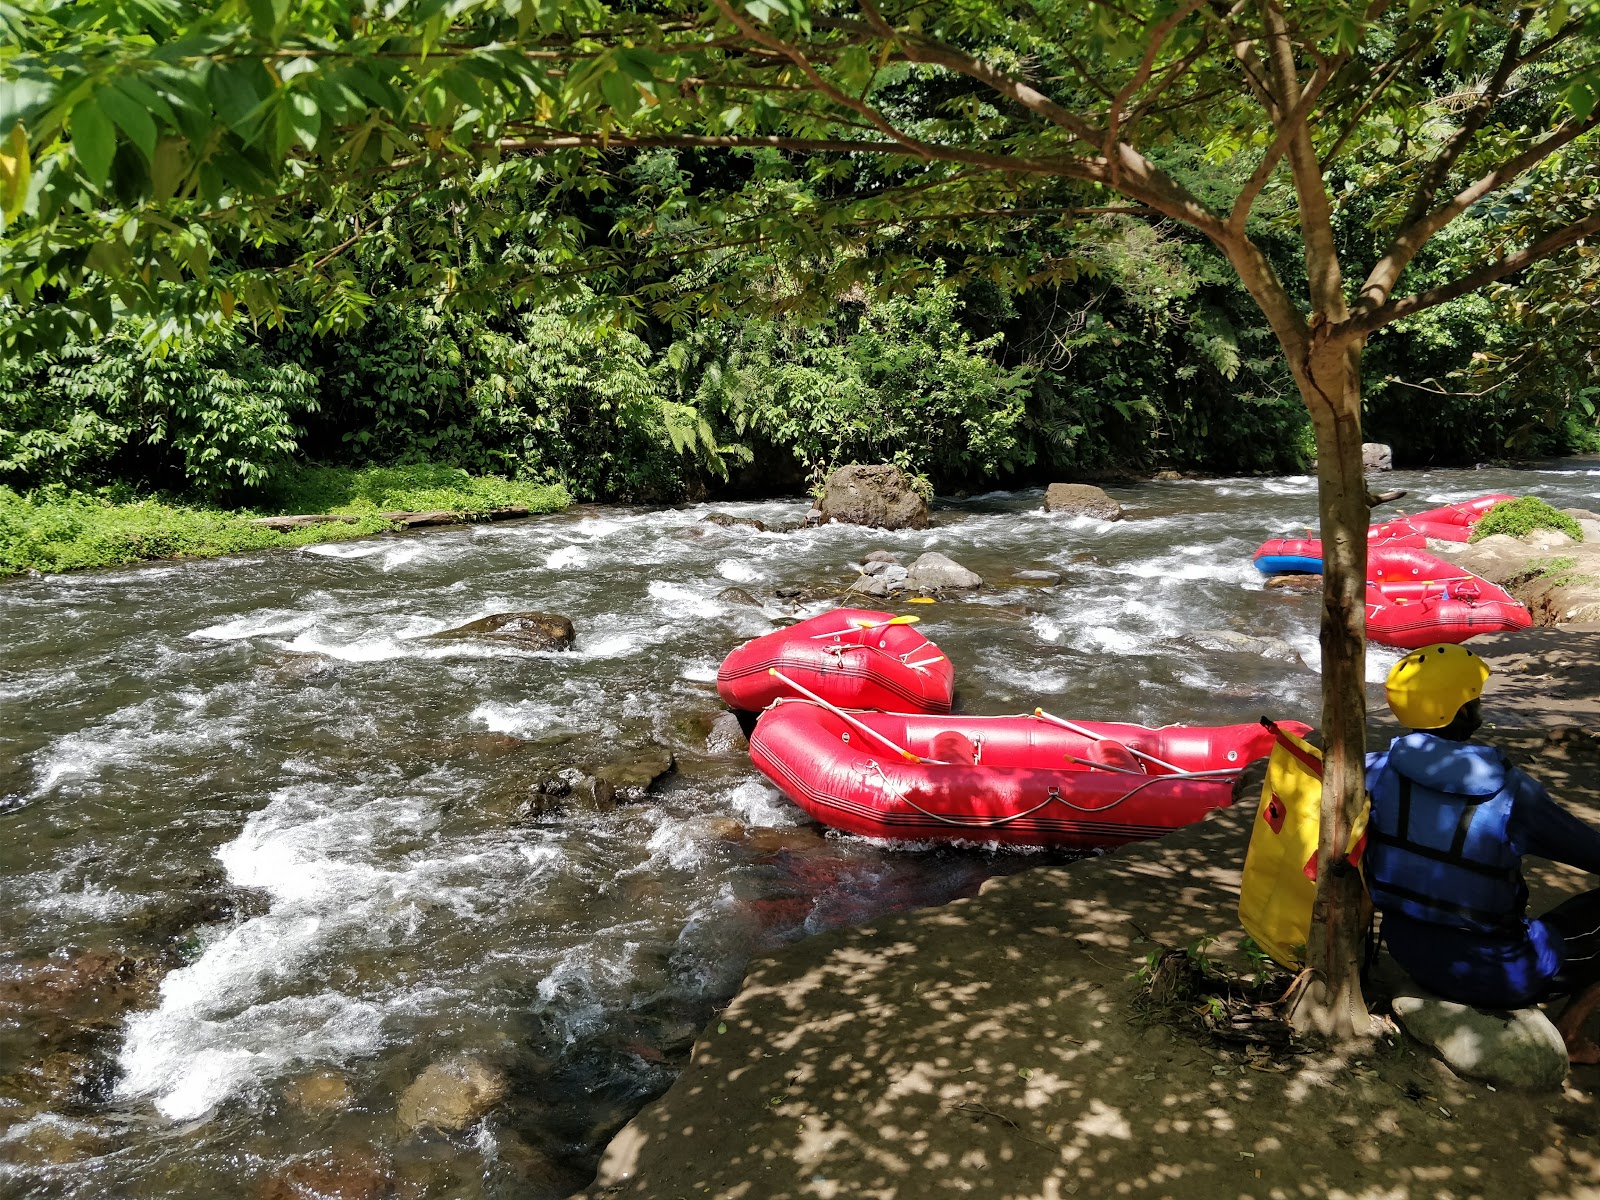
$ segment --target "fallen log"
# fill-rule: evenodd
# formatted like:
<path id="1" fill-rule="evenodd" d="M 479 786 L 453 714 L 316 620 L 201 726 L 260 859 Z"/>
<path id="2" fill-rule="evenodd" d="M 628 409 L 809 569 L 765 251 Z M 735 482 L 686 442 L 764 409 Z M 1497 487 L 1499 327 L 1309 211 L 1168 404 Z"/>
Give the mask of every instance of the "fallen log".
<path id="1" fill-rule="evenodd" d="M 359 519 L 355 516 L 326 514 L 301 514 L 293 515 L 271 516 L 251 519 L 250 523 L 276 531 L 284 532 L 299 528 L 331 523 L 340 523 L 353 524 Z"/>

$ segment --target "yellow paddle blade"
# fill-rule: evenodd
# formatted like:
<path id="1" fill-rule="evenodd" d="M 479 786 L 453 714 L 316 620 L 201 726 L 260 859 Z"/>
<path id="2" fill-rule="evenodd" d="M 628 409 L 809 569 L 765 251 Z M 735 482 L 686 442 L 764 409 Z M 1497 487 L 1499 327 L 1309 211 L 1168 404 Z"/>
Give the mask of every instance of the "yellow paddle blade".
<path id="1" fill-rule="evenodd" d="M 919 623 L 920 617 L 913 615 L 901 615 L 882 622 L 874 621 L 869 619 L 853 618 L 852 622 L 856 627 L 864 629 L 879 628 L 895 625 L 909 625 Z"/>
<path id="2" fill-rule="evenodd" d="M 936 602 L 932 597 L 913 597 L 908 599 L 907 603 L 918 604 L 932 604 Z M 911 620 L 918 619 L 913 617 Z"/>

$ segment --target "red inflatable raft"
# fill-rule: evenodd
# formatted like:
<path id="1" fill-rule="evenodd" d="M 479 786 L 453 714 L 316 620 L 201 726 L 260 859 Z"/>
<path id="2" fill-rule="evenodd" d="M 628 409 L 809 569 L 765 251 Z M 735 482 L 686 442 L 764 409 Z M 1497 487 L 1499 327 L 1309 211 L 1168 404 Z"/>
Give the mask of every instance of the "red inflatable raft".
<path id="1" fill-rule="evenodd" d="M 1263 725 L 1146 728 L 1129 724 L 1060 722 L 1049 716 L 982 717 L 840 712 L 811 702 L 785 700 L 764 711 L 749 741 L 754 764 L 800 807 L 828 826 L 864 836 L 898 840 L 950 839 L 1093 849 L 1156 837 L 1230 803 L 1234 778 L 1246 765 L 1270 754 L 1274 737 Z M 1287 721 L 1280 726 L 1303 735 L 1309 727 Z"/>
<path id="2" fill-rule="evenodd" d="M 1438 642 L 1458 643 L 1478 634 L 1524 629 L 1533 624 L 1530 612 L 1503 589 L 1423 550 L 1407 547 L 1386 547 L 1369 551 L 1367 590 L 1367 633 L 1370 640 L 1387 645 L 1412 649 Z"/>
<path id="3" fill-rule="evenodd" d="M 1469 501 L 1443 506 L 1410 516 L 1370 525 L 1368 531 L 1369 553 L 1380 546 L 1388 548 L 1409 547 L 1425 549 L 1428 538 L 1465 543 L 1475 525 L 1495 504 L 1515 498 L 1504 494 L 1490 494 Z M 1271 539 L 1261 545 L 1253 556 L 1256 568 L 1266 575 L 1306 573 L 1322 573 L 1322 550 L 1320 540 L 1307 537 Z"/>
<path id="4" fill-rule="evenodd" d="M 1516 498 L 1507 494 L 1489 494 L 1470 500 L 1439 507 L 1408 516 L 1403 515 L 1371 527 L 1368 536 L 1394 536 L 1409 533 L 1419 533 L 1429 539 L 1465 542 L 1469 540 L 1473 528 L 1496 504 Z"/>
<path id="5" fill-rule="evenodd" d="M 749 641 L 728 655 L 716 676 L 719 694 L 734 709 L 759 712 L 778 697 L 804 695 L 773 671 L 840 707 L 912 712 L 948 712 L 953 696 L 953 667 L 937 646 L 913 628 L 918 618 L 849 608 L 831 611 Z"/>

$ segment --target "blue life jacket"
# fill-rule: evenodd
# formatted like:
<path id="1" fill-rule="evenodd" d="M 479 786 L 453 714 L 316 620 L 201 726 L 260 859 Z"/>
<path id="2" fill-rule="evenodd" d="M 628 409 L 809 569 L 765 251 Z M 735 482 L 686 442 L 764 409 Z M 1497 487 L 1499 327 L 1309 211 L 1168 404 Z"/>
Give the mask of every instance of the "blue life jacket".
<path id="1" fill-rule="evenodd" d="M 1520 857 L 1507 835 L 1515 788 L 1512 768 L 1495 748 L 1446 740 L 1420 731 L 1395 740 L 1386 754 L 1374 755 L 1367 775 L 1372 805 L 1364 867 L 1371 899 L 1380 911 L 1398 913 L 1412 919 L 1479 933 L 1505 932 L 1519 926 L 1525 912 L 1528 894 L 1520 869 Z"/>

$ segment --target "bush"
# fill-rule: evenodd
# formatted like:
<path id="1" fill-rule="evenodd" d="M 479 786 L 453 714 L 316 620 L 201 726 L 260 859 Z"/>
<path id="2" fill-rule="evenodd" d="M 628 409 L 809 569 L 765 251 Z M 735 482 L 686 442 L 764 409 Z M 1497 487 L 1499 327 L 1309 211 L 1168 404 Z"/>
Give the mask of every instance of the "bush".
<path id="1" fill-rule="evenodd" d="M 116 480 L 182 486 L 214 498 L 259 486 L 284 466 L 298 448 L 299 418 L 316 408 L 314 376 L 293 363 L 276 359 L 237 330 L 186 343 L 148 349 L 132 329 L 93 346 L 72 346 L 24 365 L 15 362 L 0 367 L 0 478 L 25 488 L 53 485 L 80 487 Z"/>
<path id="2" fill-rule="evenodd" d="M 1546 502 L 1533 496 L 1525 496 L 1514 500 L 1502 502 L 1494 506 L 1475 526 L 1470 539 L 1473 543 L 1498 533 L 1518 537 L 1537 529 L 1548 529 L 1562 532 L 1576 541 L 1583 541 L 1582 529 L 1574 518 L 1554 508 Z"/>

